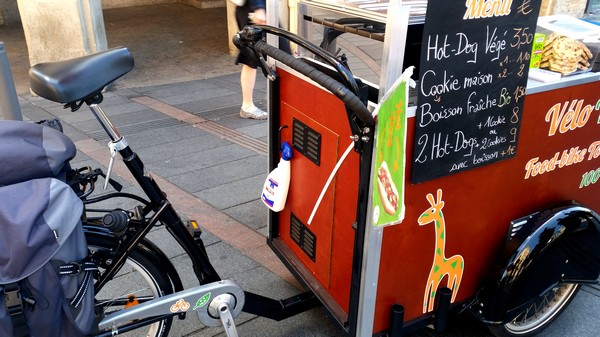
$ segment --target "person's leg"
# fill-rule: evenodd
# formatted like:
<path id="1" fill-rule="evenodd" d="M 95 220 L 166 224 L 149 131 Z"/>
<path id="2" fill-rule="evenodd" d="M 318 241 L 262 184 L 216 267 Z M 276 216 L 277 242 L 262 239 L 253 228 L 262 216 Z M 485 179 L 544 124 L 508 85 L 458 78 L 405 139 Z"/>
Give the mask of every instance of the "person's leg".
<path id="1" fill-rule="evenodd" d="M 240 75 L 240 81 L 242 92 L 242 105 L 240 109 L 240 115 L 242 118 L 263 119 L 267 119 L 267 113 L 254 105 L 253 98 L 253 94 L 256 78 L 256 67 L 258 66 L 253 58 L 248 57 L 242 52 L 240 52 L 237 57 L 235 64 L 242 64 L 242 67 Z M 247 5 L 241 7 L 236 5 L 236 12 L 235 10 L 236 21 L 240 30 L 250 23 L 247 15 L 250 13 L 250 8 L 247 1 Z"/>
<path id="2" fill-rule="evenodd" d="M 256 78 L 256 69 L 253 68 L 247 65 L 243 64 L 242 69 L 240 75 L 240 80 L 242 92 L 242 106 L 240 110 L 240 115 L 242 118 L 265 119 L 267 118 L 267 113 L 254 105 L 253 98 L 253 94 Z"/>
<path id="3" fill-rule="evenodd" d="M 240 76 L 240 80 L 242 92 L 242 108 L 247 111 L 254 106 L 253 99 L 253 92 L 255 84 L 256 76 L 256 70 L 246 65 L 242 65 L 242 68 Z"/>

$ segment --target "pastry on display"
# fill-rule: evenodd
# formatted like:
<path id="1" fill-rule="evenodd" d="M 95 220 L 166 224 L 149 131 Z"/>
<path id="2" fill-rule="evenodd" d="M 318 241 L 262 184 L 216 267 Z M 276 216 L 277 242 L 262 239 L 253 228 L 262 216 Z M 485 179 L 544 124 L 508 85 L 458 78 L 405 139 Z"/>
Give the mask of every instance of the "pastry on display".
<path id="1" fill-rule="evenodd" d="M 585 44 L 578 40 L 562 35 L 555 33 L 551 33 L 547 38 L 543 51 L 540 67 L 566 75 L 571 74 L 579 70 L 585 71 L 590 70 L 590 61 L 593 55 L 589 49 Z"/>

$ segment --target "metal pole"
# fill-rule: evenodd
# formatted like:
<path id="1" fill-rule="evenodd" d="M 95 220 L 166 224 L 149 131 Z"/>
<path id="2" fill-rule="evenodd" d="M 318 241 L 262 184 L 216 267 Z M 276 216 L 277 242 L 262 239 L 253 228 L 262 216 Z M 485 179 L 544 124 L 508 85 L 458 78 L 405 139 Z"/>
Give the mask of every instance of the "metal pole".
<path id="1" fill-rule="evenodd" d="M 4 43 L 0 40 L 0 114 L 1 112 L 6 120 L 23 120 L 11 72 L 8 61 L 8 58 L 5 52 Z"/>

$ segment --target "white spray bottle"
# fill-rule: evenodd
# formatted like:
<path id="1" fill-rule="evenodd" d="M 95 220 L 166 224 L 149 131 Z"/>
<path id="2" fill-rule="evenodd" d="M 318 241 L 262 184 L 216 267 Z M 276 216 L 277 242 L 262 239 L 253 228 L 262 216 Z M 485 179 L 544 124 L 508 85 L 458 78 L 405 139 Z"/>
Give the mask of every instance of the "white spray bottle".
<path id="1" fill-rule="evenodd" d="M 266 206 L 275 212 L 281 211 L 285 206 L 290 182 L 291 170 L 290 160 L 292 156 L 292 147 L 287 142 L 283 142 L 281 150 L 282 154 L 280 161 L 277 166 L 267 177 L 263 187 L 261 199 Z"/>

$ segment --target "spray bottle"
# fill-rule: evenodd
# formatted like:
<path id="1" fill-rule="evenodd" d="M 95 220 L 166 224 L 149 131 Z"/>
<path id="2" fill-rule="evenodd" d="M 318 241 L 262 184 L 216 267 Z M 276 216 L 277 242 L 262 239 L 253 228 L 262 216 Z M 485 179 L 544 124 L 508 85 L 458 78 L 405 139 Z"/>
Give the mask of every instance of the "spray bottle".
<path id="1" fill-rule="evenodd" d="M 267 177 L 263 187 L 261 198 L 265 205 L 273 211 L 278 212 L 282 210 L 285 206 L 289 187 L 291 172 L 290 160 L 292 156 L 292 148 L 287 142 L 283 142 L 281 149 L 282 155 L 280 161 L 277 166 Z"/>

